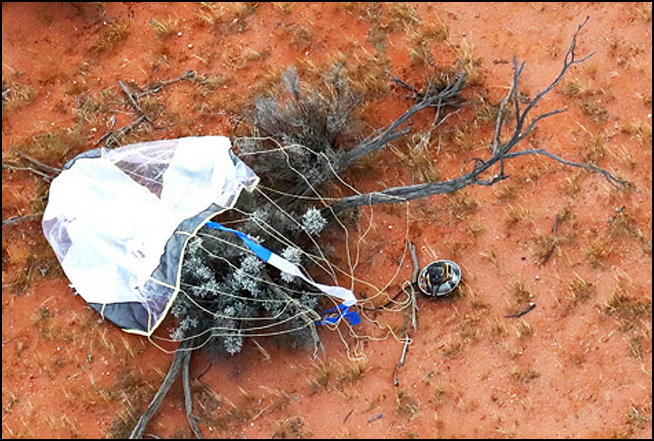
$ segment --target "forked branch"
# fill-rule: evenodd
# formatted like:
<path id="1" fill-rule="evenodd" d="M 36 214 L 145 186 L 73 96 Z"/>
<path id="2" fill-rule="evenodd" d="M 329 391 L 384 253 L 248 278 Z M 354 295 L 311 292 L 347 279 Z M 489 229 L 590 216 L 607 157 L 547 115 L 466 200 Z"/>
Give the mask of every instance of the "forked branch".
<path id="1" fill-rule="evenodd" d="M 452 83 L 436 93 L 431 93 L 417 94 L 418 101 L 393 122 L 389 127 L 379 134 L 364 141 L 354 148 L 346 153 L 334 166 L 335 171 L 338 172 L 357 162 L 364 157 L 383 149 L 389 142 L 406 134 L 411 130 L 407 127 L 402 127 L 408 120 L 421 111 L 430 107 L 435 107 L 439 115 L 444 107 L 454 105 L 458 100 L 465 82 L 465 72 L 460 72 Z"/>
<path id="2" fill-rule="evenodd" d="M 592 53 L 580 58 L 575 54 L 578 35 L 588 20 L 588 16 L 574 34 L 570 45 L 565 55 L 562 69 L 555 79 L 541 91 L 523 109 L 519 99 L 520 93 L 519 84 L 525 63 L 519 63 L 514 56 L 514 71 L 512 83 L 508 93 L 501 103 L 495 126 L 495 130 L 490 157 L 485 160 L 476 157 L 472 170 L 450 180 L 408 186 L 389 188 L 376 192 L 346 197 L 327 207 L 322 211 L 326 215 L 334 215 L 344 210 L 366 205 L 403 202 L 438 194 L 452 193 L 470 185 L 480 185 L 489 186 L 509 177 L 504 171 L 504 161 L 521 156 L 534 155 L 542 155 L 568 166 L 572 166 L 599 173 L 612 185 L 618 187 L 624 187 L 629 184 L 606 170 L 591 164 L 579 163 L 561 158 L 543 149 L 537 149 L 512 152 L 514 148 L 532 132 L 538 122 L 544 119 L 565 112 L 561 109 L 542 113 L 532 118 L 531 113 L 542 99 L 558 85 L 572 66 L 584 62 L 594 54 Z M 515 115 L 515 127 L 507 142 L 501 142 L 501 131 L 506 116 L 505 109 L 512 102 Z M 397 127 L 407 121 L 404 116 L 417 108 L 421 110 L 427 107 L 423 101 L 413 106 L 399 119 L 390 126 L 384 133 L 394 133 Z M 483 174 L 495 165 L 499 165 L 499 171 L 493 176 L 487 179 L 482 178 Z"/>
<path id="3" fill-rule="evenodd" d="M 196 339 L 190 339 L 181 342 L 175 353 L 174 357 L 168 372 L 163 382 L 146 410 L 141 416 L 137 422 L 130 435 L 130 439 L 141 439 L 148 423 L 154 416 L 158 410 L 168 392 L 181 372 L 186 403 L 185 407 L 188 420 L 194 435 L 198 438 L 202 437 L 199 431 L 195 418 L 192 414 L 191 394 L 190 390 L 188 369 Z"/>

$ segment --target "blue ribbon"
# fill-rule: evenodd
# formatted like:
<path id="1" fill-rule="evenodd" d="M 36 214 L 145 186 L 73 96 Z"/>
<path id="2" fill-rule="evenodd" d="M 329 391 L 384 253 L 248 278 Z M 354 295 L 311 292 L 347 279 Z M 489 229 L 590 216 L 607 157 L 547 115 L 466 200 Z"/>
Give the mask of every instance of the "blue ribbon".
<path id="1" fill-rule="evenodd" d="M 350 307 L 343 304 L 341 304 L 324 312 L 325 316 L 322 320 L 315 322 L 318 325 L 336 324 L 342 318 L 346 319 L 351 325 L 355 325 L 359 324 L 361 320 L 359 314 L 354 310 L 350 310 Z M 264 261 L 269 262 L 272 253 L 271 251 L 255 242 L 242 232 L 225 227 L 217 222 L 210 221 L 205 224 L 210 228 L 232 233 L 238 237 L 260 258 Z M 339 313 L 335 316 L 326 316 L 335 312 Z"/>
<path id="2" fill-rule="evenodd" d="M 238 236 L 258 257 L 267 262 L 272 254 L 272 252 L 264 247 L 258 244 L 252 240 L 245 234 L 237 230 L 230 229 L 216 222 L 210 221 L 205 224 L 210 228 L 224 231 L 232 233 Z"/>
<path id="3" fill-rule="evenodd" d="M 340 304 L 335 307 L 328 310 L 324 312 L 325 316 L 322 320 L 315 322 L 318 325 L 332 325 L 337 324 L 339 320 L 343 318 L 347 320 L 351 325 L 355 325 L 359 324 L 361 320 L 359 314 L 354 310 L 350 310 L 350 307 L 343 304 Z M 328 315 L 333 312 L 338 312 L 338 315 L 329 317 Z"/>

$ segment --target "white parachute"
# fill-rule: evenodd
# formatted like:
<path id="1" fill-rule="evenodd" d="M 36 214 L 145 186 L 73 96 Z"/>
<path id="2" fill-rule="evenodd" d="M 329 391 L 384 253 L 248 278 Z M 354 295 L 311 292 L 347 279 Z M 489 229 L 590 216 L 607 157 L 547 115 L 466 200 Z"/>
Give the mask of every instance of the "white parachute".
<path id="1" fill-rule="evenodd" d="M 259 177 L 233 153 L 229 139 L 221 136 L 206 136 L 140 143 L 115 149 L 95 149 L 80 155 L 69 162 L 51 184 L 48 203 L 42 222 L 45 235 L 76 292 L 106 318 L 128 332 L 150 336 L 163 320 L 180 290 L 181 266 L 187 242 L 214 216 L 233 207 L 242 190 L 250 191 L 258 185 Z M 351 291 L 341 287 L 314 284 L 319 289 L 344 301 L 344 305 L 350 306 L 357 301 Z M 279 256 L 254 251 L 257 256 L 282 270 L 297 276 L 299 269 Z"/>

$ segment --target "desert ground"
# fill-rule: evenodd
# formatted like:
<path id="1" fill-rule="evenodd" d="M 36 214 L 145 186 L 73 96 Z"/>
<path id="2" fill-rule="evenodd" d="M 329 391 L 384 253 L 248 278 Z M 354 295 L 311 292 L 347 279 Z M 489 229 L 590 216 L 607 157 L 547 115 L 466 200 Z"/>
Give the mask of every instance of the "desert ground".
<path id="1" fill-rule="evenodd" d="M 576 28 L 590 17 L 577 39 L 577 55 L 594 55 L 568 71 L 564 79 L 538 105 L 538 114 L 564 108 L 564 112 L 542 120 L 519 148 L 544 148 L 560 157 L 605 168 L 628 184 L 617 188 L 600 175 L 537 155 L 515 158 L 506 164 L 507 179 L 490 186 L 471 186 L 457 192 L 403 203 L 362 208 L 357 219 L 320 235 L 325 247 L 333 247 L 334 263 L 346 267 L 356 258 L 356 276 L 393 296 L 412 275 L 413 266 L 405 244 L 414 243 L 421 266 L 437 259 L 456 260 L 464 274 L 460 289 L 445 300 L 417 295 L 417 329 L 411 328 L 409 308 L 394 308 L 362 313 L 361 325 L 319 329 L 325 352 L 287 347 L 265 337 L 246 341 L 241 353 L 215 361 L 199 350 L 190 362 L 195 412 L 203 437 L 230 438 L 652 438 L 652 406 L 652 32 L 651 3 L 2 3 L 3 151 L 2 192 L 2 438 L 125 438 L 163 381 L 175 346 L 124 332 L 104 320 L 75 295 L 42 233 L 40 216 L 47 202 L 48 178 L 29 158 L 57 168 L 78 154 L 96 147 L 109 130 L 128 127 L 114 144 L 203 135 L 246 136 L 248 109 L 259 95 L 275 93 L 282 71 L 295 65 L 306 88 L 337 62 L 344 64 L 353 87 L 367 98 L 360 112 L 363 136 L 389 124 L 412 104 L 405 91 L 389 80 L 391 75 L 422 88 L 433 73 L 464 69 L 468 75 L 461 108 L 435 129 L 427 143 L 416 149 L 432 116 L 411 123 L 412 132 L 347 172 L 343 178 L 360 192 L 453 178 L 476 157 L 487 157 L 499 105 L 511 85 L 514 55 L 526 64 L 521 79 L 521 102 L 526 103 L 557 77 Z M 175 385 L 145 432 L 149 437 L 190 437 L 181 384 Z M 172 83 L 140 103 L 156 122 L 139 122 L 118 81 L 137 88 L 180 77 L 191 68 L 201 81 Z M 537 307 L 519 318 L 506 318 L 532 303 Z M 349 195 L 347 188 L 331 188 L 335 196 Z M 396 368 L 409 337 L 404 366 Z M 370 293 L 360 286 L 362 305 Z"/>

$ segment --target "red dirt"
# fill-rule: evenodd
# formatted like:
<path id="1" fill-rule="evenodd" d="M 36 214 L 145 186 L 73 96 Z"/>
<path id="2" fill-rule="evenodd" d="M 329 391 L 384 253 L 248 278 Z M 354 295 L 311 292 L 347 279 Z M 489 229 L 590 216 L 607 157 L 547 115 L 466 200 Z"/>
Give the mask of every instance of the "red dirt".
<path id="1" fill-rule="evenodd" d="M 410 203 L 408 223 L 405 207 L 375 207 L 372 227 L 362 241 L 357 276 L 381 287 L 390 282 L 386 295 L 393 295 L 413 271 L 407 254 L 395 279 L 407 235 L 416 245 L 421 265 L 438 257 L 456 260 L 464 270 L 464 293 L 450 302 L 419 297 L 418 325 L 395 388 L 392 378 L 403 346 L 390 332 L 403 336 L 403 312 L 375 313 L 354 330 L 362 337 L 359 347 L 345 327 L 321 332 L 327 354 L 314 361 L 310 351 L 279 348 L 262 338 L 238 355 L 213 364 L 197 385 L 195 407 L 203 435 L 219 437 L 500 437 L 620 437 L 651 438 L 652 379 L 651 294 L 652 150 L 651 145 L 652 26 L 650 3 L 609 3 L 423 4 L 412 4 L 423 24 L 446 24 L 453 43 L 467 42 L 480 60 L 481 83 L 465 91 L 471 101 L 487 89 L 489 102 L 499 102 L 511 80 L 513 55 L 526 62 L 521 89 L 532 97 L 558 74 L 572 34 L 588 14 L 591 18 L 579 37 L 578 54 L 596 53 L 587 63 L 573 68 L 561 85 L 542 102 L 540 111 L 567 108 L 568 112 L 542 121 L 527 143 L 577 161 L 584 159 L 593 138 L 604 141 L 596 163 L 633 183 L 633 190 L 615 190 L 600 175 L 583 173 L 543 158 L 520 158 L 507 165 L 512 178 L 491 188 L 475 186 L 457 197 L 438 196 Z M 78 124 L 74 111 L 84 92 L 96 98 L 106 89 L 119 96 L 118 79 L 145 85 L 186 72 L 225 76 L 224 86 L 204 98 L 198 89 L 181 83 L 166 90 L 164 128 L 133 135 L 136 140 L 233 133 L 233 116 L 248 104 L 268 77 L 295 62 L 310 73 L 307 60 L 320 67 L 342 52 L 355 64 L 376 52 L 366 36 L 371 25 L 360 4 L 263 4 L 251 12 L 246 4 L 227 4 L 224 25 L 215 29 L 199 22 L 196 3 L 136 4 L 2 3 L 3 82 L 32 89 L 32 97 L 3 108 L 2 158 L 42 133 L 71 129 L 84 143 L 49 163 L 61 165 L 79 151 L 89 149 L 106 129 L 107 117 Z M 2 368 L 3 437 L 92 438 L 122 434 L 156 391 L 172 358 L 142 337 L 125 334 L 90 311 L 59 274 L 44 243 L 38 221 L 3 227 Z M 360 191 L 412 183 L 411 171 L 389 150 L 347 177 Z M 37 176 L 3 169 L 3 219 L 30 213 L 40 192 Z M 188 436 L 181 387 L 174 387 L 147 431 L 160 436 Z M 420 26 L 410 23 L 389 33 L 386 50 L 394 74 L 416 82 L 425 77 L 409 62 L 410 31 Z M 454 177 L 469 156 L 484 155 L 492 128 L 482 124 L 473 128 L 473 152 L 449 152 L 446 138 L 436 159 L 442 178 Z M 409 106 L 395 90 L 365 116 L 374 127 L 384 126 Z M 569 206 L 573 215 L 559 226 L 561 240 L 547 264 L 537 265 L 537 237 L 549 238 L 555 216 Z M 126 39 L 106 51 L 92 52 L 108 23 L 120 19 L 131 23 Z M 520 280 L 538 306 L 521 320 L 503 318 L 515 305 L 514 286 Z M 607 314 L 607 305 L 618 292 L 646 310 Z M 569 287 L 577 275 L 593 285 L 588 298 L 575 304 Z M 177 20 L 174 36 L 158 40 L 149 20 Z M 438 65 L 454 62 L 453 51 L 434 42 L 430 47 Z M 201 353 L 191 361 L 192 376 L 201 373 L 210 361 Z M 590 246 L 601 242 L 610 253 L 596 261 L 589 257 Z M 443 128 L 450 129 L 475 115 L 466 108 Z M 587 89 L 573 97 L 563 90 L 572 81 Z M 363 210 L 358 230 L 365 233 L 370 221 L 370 210 Z M 365 357 L 365 372 L 359 373 L 354 357 Z M 130 122 L 128 113 L 119 111 L 117 126 Z M 509 201 L 502 198 L 507 187 L 517 191 Z M 351 230 L 350 245 L 355 249 L 359 235 Z M 322 239 L 343 237 L 336 228 Z M 210 115 L 198 108 L 203 102 L 214 110 Z M 388 5 L 383 6 L 384 21 L 391 16 Z M 358 284 L 358 294 L 374 294 Z M 248 48 L 261 55 L 247 59 Z M 615 219 L 630 227 L 619 231 Z M 20 282 L 30 272 L 29 285 Z"/>

